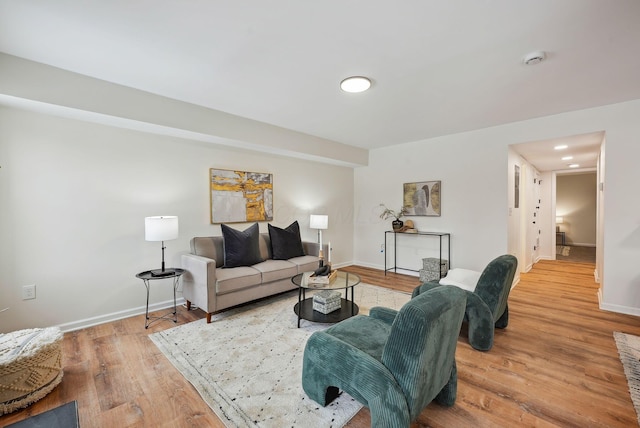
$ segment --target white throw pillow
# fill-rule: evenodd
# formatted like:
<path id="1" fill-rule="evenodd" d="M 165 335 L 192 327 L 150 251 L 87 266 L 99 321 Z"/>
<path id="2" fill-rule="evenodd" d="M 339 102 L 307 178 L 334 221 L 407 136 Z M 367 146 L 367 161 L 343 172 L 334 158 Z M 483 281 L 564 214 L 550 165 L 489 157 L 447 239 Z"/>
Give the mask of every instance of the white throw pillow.
<path id="1" fill-rule="evenodd" d="M 467 269 L 455 268 L 449 270 L 446 277 L 440 279 L 439 283 L 442 285 L 453 285 L 468 291 L 474 292 L 478 281 L 482 273 Z"/>

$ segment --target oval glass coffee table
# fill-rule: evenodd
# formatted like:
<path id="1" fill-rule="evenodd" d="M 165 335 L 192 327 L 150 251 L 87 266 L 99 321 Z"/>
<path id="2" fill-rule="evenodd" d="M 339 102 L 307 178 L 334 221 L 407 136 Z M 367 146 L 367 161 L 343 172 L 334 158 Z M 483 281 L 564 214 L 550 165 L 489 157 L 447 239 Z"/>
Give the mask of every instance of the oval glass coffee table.
<path id="1" fill-rule="evenodd" d="M 328 284 L 319 284 L 311 283 L 307 280 L 311 272 L 307 272 L 296 275 L 292 278 L 292 282 L 298 286 L 299 290 L 298 302 L 294 307 L 294 311 L 298 316 L 298 327 L 299 329 L 301 319 L 321 323 L 336 323 L 343 320 L 358 314 L 359 310 L 358 306 L 354 301 L 354 287 L 360 283 L 361 279 L 357 274 L 341 271 L 337 271 L 336 277 Z M 306 290 L 338 290 L 345 289 L 344 298 L 341 298 L 341 308 L 327 314 L 313 310 L 313 297 L 306 298 Z M 349 301 L 349 289 L 351 292 L 351 297 Z"/>

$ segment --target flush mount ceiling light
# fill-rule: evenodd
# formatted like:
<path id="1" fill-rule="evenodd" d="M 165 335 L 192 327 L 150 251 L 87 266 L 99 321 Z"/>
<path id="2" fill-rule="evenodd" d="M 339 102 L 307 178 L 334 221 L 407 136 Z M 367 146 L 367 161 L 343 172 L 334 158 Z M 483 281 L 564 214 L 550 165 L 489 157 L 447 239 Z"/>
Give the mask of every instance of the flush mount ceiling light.
<path id="1" fill-rule="evenodd" d="M 545 52 L 541 51 L 535 51 L 528 54 L 523 57 L 522 62 L 527 65 L 533 65 L 541 63 L 546 57 L 546 56 Z"/>
<path id="2" fill-rule="evenodd" d="M 573 158 L 573 156 L 566 156 L 561 158 L 563 160 L 572 160 Z"/>
<path id="3" fill-rule="evenodd" d="M 370 88 L 372 82 L 368 78 L 361 76 L 351 76 L 341 81 L 340 86 L 343 91 L 352 93 L 356 93 L 363 92 Z"/>
<path id="4" fill-rule="evenodd" d="M 554 147 L 554 150 L 563 150 L 568 148 L 568 146 L 566 145 L 558 145 Z"/>
<path id="5" fill-rule="evenodd" d="M 571 168 L 577 168 L 581 165 L 577 164 L 573 163 L 575 164 L 570 164 L 568 165 L 570 169 Z"/>

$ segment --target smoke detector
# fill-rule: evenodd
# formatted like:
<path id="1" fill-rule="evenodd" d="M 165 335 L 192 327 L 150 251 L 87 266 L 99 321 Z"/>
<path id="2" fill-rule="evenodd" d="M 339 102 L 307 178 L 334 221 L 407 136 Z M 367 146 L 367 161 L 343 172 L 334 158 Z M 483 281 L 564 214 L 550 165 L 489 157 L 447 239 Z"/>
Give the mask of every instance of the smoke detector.
<path id="1" fill-rule="evenodd" d="M 546 55 L 544 51 L 537 51 L 527 54 L 522 60 L 524 64 L 529 65 L 533 65 L 538 64 L 543 61 L 546 57 Z"/>

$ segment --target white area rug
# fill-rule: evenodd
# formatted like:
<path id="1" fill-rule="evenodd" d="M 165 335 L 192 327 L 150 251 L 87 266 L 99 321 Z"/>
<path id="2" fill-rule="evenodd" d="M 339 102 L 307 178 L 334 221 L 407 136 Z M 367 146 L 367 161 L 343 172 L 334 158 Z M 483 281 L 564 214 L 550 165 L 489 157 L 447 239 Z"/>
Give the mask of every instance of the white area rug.
<path id="1" fill-rule="evenodd" d="M 627 379 L 630 394 L 638 419 L 639 426 L 640 424 L 640 337 L 620 332 L 613 332 L 614 337 Z"/>
<path id="2" fill-rule="evenodd" d="M 556 251 L 557 255 L 565 256 L 569 256 L 570 250 L 571 248 L 572 247 L 559 245 L 560 246 L 556 246 Z"/>
<path id="3" fill-rule="evenodd" d="M 363 406 L 345 393 L 325 408 L 308 398 L 302 388 L 302 359 L 306 341 L 312 332 L 326 328 L 331 324 L 318 324 L 303 320 L 299 330 L 293 308 L 297 300 L 296 291 L 214 315 L 210 324 L 203 319 L 150 335 L 151 340 L 197 390 L 205 401 L 228 427 L 343 427 Z M 368 314 L 369 309 L 375 306 L 383 306 L 398 309 L 410 299 L 411 295 L 361 283 L 355 287 L 355 302 L 359 305 L 361 314 Z"/>

